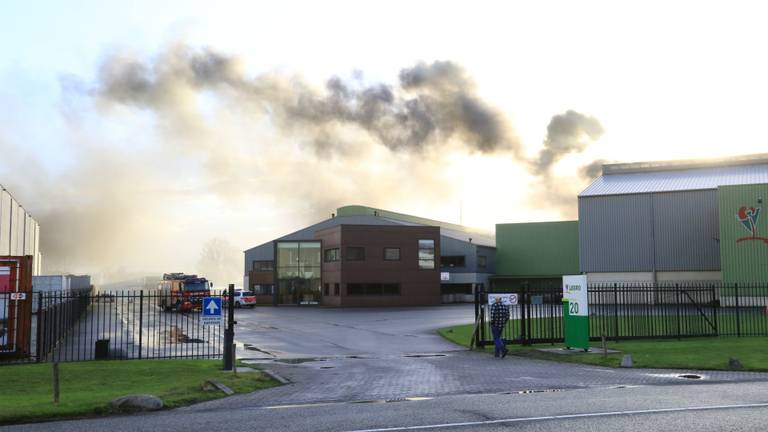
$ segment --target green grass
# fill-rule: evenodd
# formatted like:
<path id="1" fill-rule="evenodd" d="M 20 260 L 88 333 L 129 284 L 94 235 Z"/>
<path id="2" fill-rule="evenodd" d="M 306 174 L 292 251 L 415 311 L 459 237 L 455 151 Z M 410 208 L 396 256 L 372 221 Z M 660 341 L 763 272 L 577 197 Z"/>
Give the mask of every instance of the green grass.
<path id="1" fill-rule="evenodd" d="M 634 367 L 715 370 L 727 370 L 729 357 L 737 358 L 744 366 L 743 370 L 756 371 L 768 371 L 768 337 L 709 337 L 705 338 L 646 340 L 607 342 L 607 348 L 622 352 L 610 354 L 605 358 L 600 354 L 579 353 L 567 355 L 542 352 L 539 348 L 563 347 L 562 344 L 543 344 L 530 346 L 508 345 L 511 355 L 556 361 L 618 367 L 623 355 L 631 354 Z M 473 325 L 468 324 L 439 329 L 439 334 L 454 343 L 469 347 Z M 599 347 L 600 342 L 591 342 L 592 346 Z M 493 346 L 484 348 L 489 352 L 493 352 Z"/>
<path id="2" fill-rule="evenodd" d="M 109 402 L 118 397 L 133 394 L 150 394 L 160 397 L 168 409 L 225 396 L 220 391 L 204 392 L 200 386 L 206 379 L 213 379 L 228 386 L 237 393 L 244 393 L 274 386 L 278 383 L 260 372 L 239 373 L 236 377 L 230 372 L 221 371 L 222 362 L 218 360 L 132 360 L 128 361 L 97 361 L 60 364 L 60 405 L 52 404 L 52 364 L 39 364 L 0 366 L 0 382 L 2 386 L 0 393 L 0 424 L 42 420 L 63 417 L 97 415 L 110 413 Z"/>

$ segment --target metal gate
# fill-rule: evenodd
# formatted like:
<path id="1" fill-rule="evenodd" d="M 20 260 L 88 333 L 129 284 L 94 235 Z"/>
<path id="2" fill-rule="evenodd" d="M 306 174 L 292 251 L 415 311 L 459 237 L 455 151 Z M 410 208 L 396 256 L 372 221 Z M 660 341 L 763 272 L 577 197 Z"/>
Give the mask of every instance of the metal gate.
<path id="1" fill-rule="evenodd" d="M 590 339 L 596 341 L 604 337 L 609 340 L 653 338 L 675 338 L 729 335 L 768 335 L 768 285 L 732 286 L 709 284 L 676 284 L 672 285 L 626 284 L 593 285 L 589 285 Z M 523 284 L 509 292 L 518 294 L 518 304 L 510 307 L 510 320 L 503 330 L 502 336 L 506 344 L 560 343 L 564 340 L 563 325 L 562 288 L 557 286 Z M 475 294 L 475 323 L 471 345 L 481 347 L 493 344 L 489 323 L 490 319 L 487 295 L 492 292 L 482 291 Z"/>

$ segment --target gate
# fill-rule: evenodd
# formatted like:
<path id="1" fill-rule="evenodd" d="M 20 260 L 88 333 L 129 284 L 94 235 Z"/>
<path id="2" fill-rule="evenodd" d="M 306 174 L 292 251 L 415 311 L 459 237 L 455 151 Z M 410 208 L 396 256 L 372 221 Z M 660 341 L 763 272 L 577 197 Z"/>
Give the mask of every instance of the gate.
<path id="1" fill-rule="evenodd" d="M 662 285 L 640 284 L 589 285 L 590 331 L 590 340 L 597 341 L 604 336 L 609 340 L 618 340 L 652 338 L 676 338 L 727 335 L 768 335 L 768 285 L 730 286 L 711 284 L 678 284 Z M 534 285 L 523 283 L 507 292 L 518 294 L 518 304 L 510 307 L 510 320 L 503 330 L 502 336 L 506 344 L 560 343 L 564 341 L 563 324 L 562 290 L 561 286 Z M 489 324 L 490 320 L 487 299 L 488 291 L 475 294 L 475 323 L 471 345 L 481 347 L 493 344 Z"/>

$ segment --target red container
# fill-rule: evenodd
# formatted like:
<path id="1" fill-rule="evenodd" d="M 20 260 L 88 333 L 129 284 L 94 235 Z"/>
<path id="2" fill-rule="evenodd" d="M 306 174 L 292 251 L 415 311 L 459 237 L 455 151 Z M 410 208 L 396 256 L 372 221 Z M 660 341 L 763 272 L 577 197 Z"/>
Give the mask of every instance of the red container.
<path id="1" fill-rule="evenodd" d="M 30 356 L 32 293 L 33 256 L 0 256 L 0 359 L 22 359 Z"/>

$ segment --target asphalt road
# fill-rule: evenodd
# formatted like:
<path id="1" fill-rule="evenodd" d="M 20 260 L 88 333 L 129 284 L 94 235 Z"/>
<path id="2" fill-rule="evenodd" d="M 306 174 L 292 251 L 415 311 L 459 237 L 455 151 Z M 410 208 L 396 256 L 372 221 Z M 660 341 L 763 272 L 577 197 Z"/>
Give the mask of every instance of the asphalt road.
<path id="1" fill-rule="evenodd" d="M 326 308 L 285 306 L 277 307 L 258 307 L 251 309 L 238 309 L 235 316 L 237 321 L 235 339 L 238 344 L 238 357 L 243 358 L 304 358 L 330 356 L 395 354 L 437 352 L 455 350 L 457 346 L 445 340 L 434 332 L 440 328 L 474 321 L 474 306 L 469 304 L 458 304 L 433 307 L 391 308 L 384 309 L 364 308 L 330 309 Z M 250 344 L 252 348 L 248 350 L 243 349 L 243 344 Z"/>
<path id="2" fill-rule="evenodd" d="M 711 384 L 622 388 L 597 388 L 544 393 L 456 395 L 425 400 L 358 404 L 344 403 L 256 408 L 179 410 L 152 414 L 5 427 L 0 430 L 25 432 L 50 431 L 84 432 L 95 431 L 177 431 L 181 432 L 198 431 L 319 431 L 375 432 L 417 430 L 484 431 L 511 430 L 542 431 L 764 431 L 768 422 L 768 383 L 741 383 L 737 384 Z"/>
<path id="3" fill-rule="evenodd" d="M 239 357 L 248 357 L 260 367 L 269 369 L 292 381 L 288 385 L 159 413 L 3 427 L 0 431 L 330 431 L 475 430 L 587 431 L 598 430 L 638 431 L 673 430 L 768 430 L 768 374 L 661 370 L 613 369 L 510 357 L 500 361 L 485 353 L 469 352 L 436 336 L 436 328 L 472 321 L 472 307 L 466 304 L 431 308 L 380 309 L 261 308 L 237 310 Z M 679 378 L 683 373 L 700 373 L 699 381 Z M 242 349 L 243 343 L 248 343 L 251 349 Z"/>

